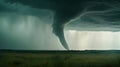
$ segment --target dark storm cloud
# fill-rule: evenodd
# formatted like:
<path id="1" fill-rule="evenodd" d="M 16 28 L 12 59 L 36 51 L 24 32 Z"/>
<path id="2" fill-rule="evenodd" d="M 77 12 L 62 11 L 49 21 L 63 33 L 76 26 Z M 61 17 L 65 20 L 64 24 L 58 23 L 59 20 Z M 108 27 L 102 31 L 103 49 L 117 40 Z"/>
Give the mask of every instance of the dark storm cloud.
<path id="1" fill-rule="evenodd" d="M 69 48 L 66 42 L 64 37 L 64 33 L 63 30 L 65 25 L 71 20 L 76 18 L 77 17 L 80 19 L 78 20 L 77 21 L 77 23 L 74 23 L 70 26 L 74 25 L 78 26 L 78 24 L 84 25 L 84 24 L 87 26 L 82 26 L 78 28 L 84 27 L 86 28 L 88 27 L 89 29 L 89 26 L 94 26 L 94 28 L 99 28 L 95 25 L 98 24 L 101 26 L 109 26 L 110 28 L 114 26 L 114 25 L 118 25 L 114 27 L 117 27 L 119 24 L 119 18 L 120 8 L 120 4 L 119 0 L 6 0 L 6 3 L 8 4 L 4 5 L 3 3 L 2 2 L 0 6 L 1 10 L 12 11 L 17 11 L 21 13 L 35 15 L 39 14 L 39 12 L 32 12 L 31 10 L 34 10 L 30 8 L 39 9 L 45 9 L 52 10 L 55 14 L 54 18 L 54 22 L 52 26 L 53 28 L 53 33 L 59 37 L 59 39 L 64 47 L 67 49 L 69 49 Z M 2 8 L 3 6 L 5 7 L 3 8 Z M 78 23 L 78 22 L 79 21 L 81 22 Z M 30 14 L 29 12 L 30 11 Z M 34 13 L 36 14 L 33 14 Z M 90 24 L 91 22 L 91 25 Z"/>
<path id="2" fill-rule="evenodd" d="M 119 29 L 120 27 L 119 28 L 120 24 L 120 2 L 116 0 L 112 1 L 112 0 L 109 2 L 107 2 L 107 0 L 104 1 L 106 2 L 92 2 L 92 4 L 90 4 L 87 6 L 85 8 L 81 14 L 81 15 L 77 17 L 78 18 L 73 21 L 71 22 L 73 23 L 69 24 L 69 28 L 72 29 L 76 30 L 75 29 L 82 31 L 86 30 L 89 31 L 120 31 Z"/>
<path id="3" fill-rule="evenodd" d="M 93 30 L 94 31 L 98 31 L 96 30 L 101 31 L 120 31 L 119 28 L 120 30 L 120 9 L 118 5 L 117 8 L 113 8 L 103 11 L 92 11 L 84 12 L 82 17 L 70 24 L 72 26 L 77 27 L 78 30 L 86 30 L 87 27 L 88 31 Z M 109 28 L 104 28 L 107 27 Z M 81 28 L 83 29 L 80 29 Z"/>
<path id="4" fill-rule="evenodd" d="M 82 15 L 82 17 L 83 21 L 85 17 L 88 17 L 84 20 L 88 19 L 93 20 L 97 20 L 93 18 L 95 17 L 99 18 L 98 19 L 110 21 L 115 21 L 119 19 L 120 6 L 119 0 L 68 0 L 70 1 L 66 0 L 59 0 L 61 1 L 55 0 L 6 0 L 8 4 L 3 6 L 8 6 L 0 9 L 7 9 L 5 8 L 12 10 L 10 9 L 14 10 L 18 10 L 20 12 L 25 12 L 26 10 L 31 12 L 32 13 L 30 9 L 29 8 L 29 7 L 33 8 L 44 9 L 49 9 L 54 11 L 55 13 L 55 18 L 56 22 L 54 22 L 53 27 L 55 23 L 55 26 L 59 25 L 63 25 L 70 21 L 70 20 L 75 18 L 76 17 L 80 15 Z M 12 5 L 8 5 L 11 3 L 12 3 Z M 37 13 L 39 13 L 38 11 Z"/>
<path id="5" fill-rule="evenodd" d="M 15 13 L 21 15 L 19 14 L 23 15 L 27 15 L 36 16 L 41 18 L 48 15 L 48 14 L 52 14 L 53 13 L 49 10 L 42 10 L 35 8 L 31 7 L 31 6 L 18 3 L 5 2 L 7 1 L 5 0 L 0 0 L 0 10 L 1 14 L 3 12 L 11 13 Z"/>

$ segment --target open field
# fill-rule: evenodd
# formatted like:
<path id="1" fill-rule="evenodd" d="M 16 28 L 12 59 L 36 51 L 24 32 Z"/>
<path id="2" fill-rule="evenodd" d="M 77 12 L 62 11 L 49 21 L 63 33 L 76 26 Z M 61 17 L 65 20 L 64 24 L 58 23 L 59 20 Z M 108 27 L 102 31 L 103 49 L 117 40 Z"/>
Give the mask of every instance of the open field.
<path id="1" fill-rule="evenodd" d="M 0 53 L 0 67 L 120 67 L 120 51 L 13 51 L 5 50 L 1 50 Z"/>

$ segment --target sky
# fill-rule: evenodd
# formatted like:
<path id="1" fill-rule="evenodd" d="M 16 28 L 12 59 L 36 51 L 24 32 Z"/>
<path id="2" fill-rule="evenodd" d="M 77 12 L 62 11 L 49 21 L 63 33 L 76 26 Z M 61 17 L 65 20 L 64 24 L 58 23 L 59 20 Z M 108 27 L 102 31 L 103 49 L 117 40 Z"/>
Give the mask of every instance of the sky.
<path id="1" fill-rule="evenodd" d="M 50 10 L 42 9 L 35 8 L 27 5 L 25 5 L 18 3 L 14 3 L 12 4 L 8 2 L 4 2 L 4 0 L 1 0 L 0 3 L 0 49 L 12 49 L 31 50 L 65 50 L 63 46 L 61 44 L 57 36 L 54 35 L 52 31 L 52 25 L 54 21 L 54 12 Z M 65 26 L 65 38 L 70 48 L 70 50 L 119 50 L 120 48 L 120 22 L 119 18 L 120 12 L 119 6 L 120 7 L 119 3 L 112 4 L 108 4 L 108 5 L 109 9 L 103 11 L 97 10 L 94 4 L 92 7 L 86 7 L 86 8 L 81 15 L 76 18 L 71 20 L 70 23 Z M 95 11 L 92 10 L 94 10 L 95 8 Z"/>

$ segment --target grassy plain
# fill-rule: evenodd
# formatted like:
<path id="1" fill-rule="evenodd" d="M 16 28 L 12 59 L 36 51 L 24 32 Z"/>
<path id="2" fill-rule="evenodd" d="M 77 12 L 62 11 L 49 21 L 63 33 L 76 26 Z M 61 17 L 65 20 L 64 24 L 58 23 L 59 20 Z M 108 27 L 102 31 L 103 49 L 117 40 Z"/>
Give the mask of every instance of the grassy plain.
<path id="1" fill-rule="evenodd" d="M 0 51 L 0 67 L 120 67 L 120 53 L 119 53 L 120 51 L 36 51 L 38 52 L 34 51 L 27 51 L 29 52 L 21 51 Z"/>

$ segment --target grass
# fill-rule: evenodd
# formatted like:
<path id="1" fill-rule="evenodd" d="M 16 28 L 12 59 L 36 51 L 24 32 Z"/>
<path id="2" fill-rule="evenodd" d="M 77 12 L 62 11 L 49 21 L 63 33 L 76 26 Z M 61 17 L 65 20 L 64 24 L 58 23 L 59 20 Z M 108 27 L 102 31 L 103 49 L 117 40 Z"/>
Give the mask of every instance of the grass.
<path id="1" fill-rule="evenodd" d="M 50 54 L 46 53 L 32 53 L 28 52 L 30 53 L 25 52 L 27 53 L 21 52 L 22 53 L 18 52 L 0 52 L 0 67 L 120 67 L 120 54 L 118 53 L 73 53 L 75 54 L 69 53 L 48 53 Z"/>

